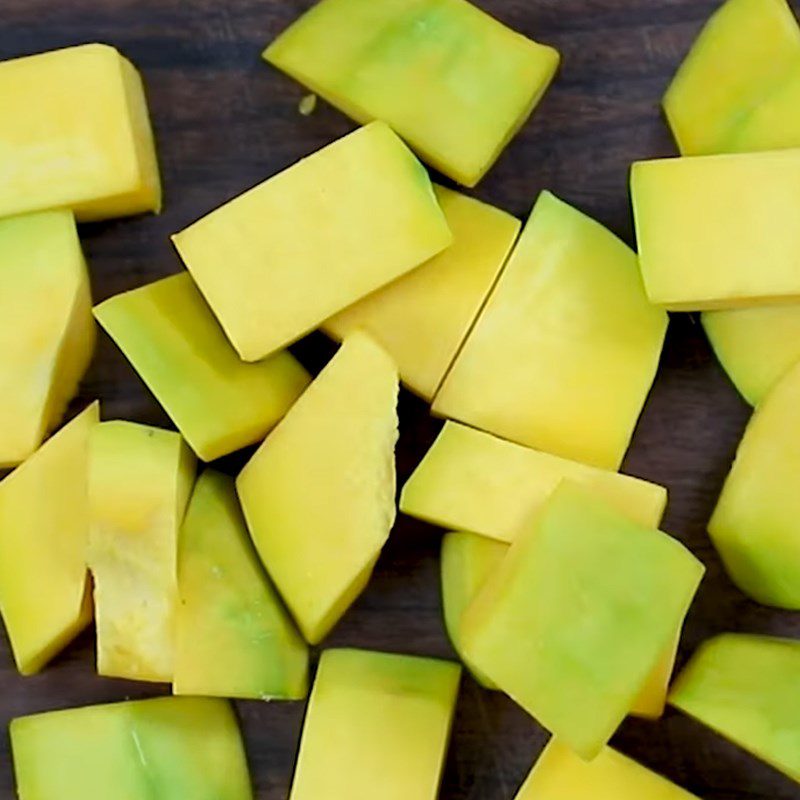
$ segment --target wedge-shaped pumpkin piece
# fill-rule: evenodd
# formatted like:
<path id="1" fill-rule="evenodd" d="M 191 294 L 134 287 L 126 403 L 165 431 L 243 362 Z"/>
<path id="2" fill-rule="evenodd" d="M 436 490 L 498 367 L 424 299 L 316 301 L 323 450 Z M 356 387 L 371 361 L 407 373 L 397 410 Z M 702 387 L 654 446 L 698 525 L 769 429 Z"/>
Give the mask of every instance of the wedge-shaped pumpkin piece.
<path id="1" fill-rule="evenodd" d="M 30 456 L 42 442 L 46 434 L 58 424 L 90 361 L 95 339 L 95 330 L 92 318 L 89 280 L 73 216 L 69 211 L 53 211 L 0 219 L 0 313 L 4 322 L 0 334 L 0 466 L 14 466 Z"/>
<path id="2" fill-rule="evenodd" d="M 172 682 L 174 669 L 175 617 L 178 598 L 177 577 L 177 550 L 178 534 L 194 479 L 195 458 L 178 433 L 123 421 L 112 421 L 99 424 L 93 433 L 89 491 L 91 520 L 88 559 L 93 578 L 97 640 L 97 668 L 100 675 L 150 681 Z"/>
<path id="3" fill-rule="evenodd" d="M 33 455 L 0 483 L 0 608 L 18 669 L 25 675 L 37 672 L 91 622 L 91 599 L 86 562 L 86 550 L 89 532 L 89 455 L 90 435 L 99 417 L 98 404 L 93 404 L 51 438 Z"/>
<path id="4" fill-rule="evenodd" d="M 516 442 L 602 468 L 617 469 L 622 460 L 655 375 L 667 326 L 667 315 L 647 302 L 634 253 L 606 229 L 548 192 L 543 192 L 488 302 L 435 398 L 433 412 L 463 422 Z"/>
<path id="5" fill-rule="evenodd" d="M 251 535 L 266 568 L 291 611 L 307 641 L 314 643 L 321 641 L 365 587 L 395 519 L 395 473 L 394 448 L 397 437 L 398 374 L 391 360 L 367 335 L 357 332 L 346 339 L 339 351 L 259 448 L 237 479 L 237 488 Z"/>
<path id="6" fill-rule="evenodd" d="M 516 796 L 514 800 L 698 800 L 694 796 L 657 774 L 609 747 L 604 748 L 593 761 L 584 761 L 563 744 L 553 739 L 545 748 L 528 777 Z"/>
<path id="7" fill-rule="evenodd" d="M 455 707 L 461 668 L 452 663 L 435 659 L 357 650 L 327 650 L 322 654 L 305 721 L 290 800 L 436 800 Z"/>
<path id="8" fill-rule="evenodd" d="M 712 16 L 704 27 L 672 82 L 664 98 L 664 109 L 681 151 L 684 155 L 699 155 L 738 150 L 775 149 L 780 146 L 781 137 L 789 136 L 788 146 L 800 146 L 800 113 L 786 102 L 785 86 L 800 76 L 800 29 L 786 0 L 727 0 Z M 754 128 L 762 126 L 757 117 L 767 114 L 772 117 L 778 106 L 783 107 L 780 123 L 763 137 L 753 137 Z"/>
<path id="9" fill-rule="evenodd" d="M 664 487 L 625 475 L 592 467 L 515 444 L 475 429 L 448 420 L 431 447 L 403 487 L 400 500 L 400 511 L 442 527 L 473 532 L 507 542 L 513 541 L 530 514 L 545 502 L 562 480 L 568 479 L 589 489 L 636 522 L 649 527 L 660 525 L 667 501 L 667 492 Z"/>
<path id="10" fill-rule="evenodd" d="M 302 699 L 307 693 L 308 649 L 263 570 L 248 534 L 231 478 L 209 470 L 203 473 L 196 483 L 181 531 L 178 552 L 178 583 L 179 597 L 173 689 L 175 694 L 199 696 L 205 695 L 257 699 Z"/>
<path id="11" fill-rule="evenodd" d="M 288 409 L 310 382 L 308 374 L 289 352 L 283 351 L 253 365 L 242 361 L 230 344 L 189 274 L 185 272 L 111 298 L 94 309 L 95 317 L 111 336 L 170 415 L 178 428 L 200 458 L 210 461 L 260 441 Z"/>
<path id="12" fill-rule="evenodd" d="M 443 187 L 435 186 L 436 195 L 454 237 L 453 245 L 423 265 L 336 315 L 323 325 L 323 330 L 339 340 L 356 328 L 366 331 L 388 352 L 398 366 L 401 379 L 406 386 L 426 400 L 431 401 L 501 270 L 519 232 L 520 222 L 503 211 Z"/>
<path id="13" fill-rule="evenodd" d="M 800 683 L 800 641 L 743 634 L 723 634 L 705 643 L 695 655 L 674 685 L 670 697 L 671 704 L 713 729 L 718 733 L 800 783 L 800 692 L 796 689 Z"/>
<path id="14" fill-rule="evenodd" d="M 752 405 L 758 405 L 778 381 L 800 358 L 800 305 L 791 304 L 731 310 L 705 312 L 702 317 L 703 325 L 718 359 L 739 392 Z"/>
<path id="15" fill-rule="evenodd" d="M 154 699 L 63 710 L 18 718 L 11 722 L 10 733 L 19 800 L 64 800 L 69 797 L 84 800 L 153 800 L 181 800 L 207 798 L 218 800 L 251 800 L 252 793 L 244 749 L 233 711 L 226 701 L 206 698 L 158 698 Z"/>
<path id="16" fill-rule="evenodd" d="M 443 538 L 441 557 L 441 573 L 442 599 L 446 629 L 453 646 L 478 682 L 490 689 L 498 688 L 488 677 L 470 665 L 462 643 L 461 627 L 464 613 L 508 552 L 509 545 L 486 537 L 466 532 L 449 532 Z M 678 647 L 682 625 L 682 619 L 673 640 L 665 650 L 643 685 L 630 710 L 631 714 L 648 718 L 657 718 L 662 715 L 665 707 L 669 682 L 671 678 Z"/>
<path id="17" fill-rule="evenodd" d="M 796 476 L 800 467 L 800 364 L 796 364 L 759 405 L 746 430 L 708 527 L 709 533 L 732 579 L 740 589 L 758 602 L 787 609 L 800 610 L 800 496 L 796 490 Z"/>
<path id="18" fill-rule="evenodd" d="M 0 62 L 0 175 L 0 217 L 50 208 L 71 208 L 81 222 L 160 210 L 161 196 L 159 172 L 142 80 L 133 65 L 112 47 L 103 44 L 89 44 Z"/>
<path id="19" fill-rule="evenodd" d="M 247 361 L 259 360 L 306 334 L 339 311 L 423 263 L 450 245 L 453 239 L 424 168 L 386 124 L 377 121 L 346 136 L 236 198 L 172 237 L 177 249 L 238 353 Z"/>
<path id="20" fill-rule="evenodd" d="M 484 585 L 464 616 L 461 635 L 466 658 L 583 759 L 596 757 L 633 705 L 647 679 L 674 640 L 675 633 L 686 613 L 705 569 L 679 542 L 656 530 L 638 525 L 575 485 L 566 482 L 556 490 Z"/>
<path id="21" fill-rule="evenodd" d="M 488 170 L 528 118 L 551 82 L 559 62 L 559 52 L 514 32 L 464 0 L 323 0 L 285 31 L 264 53 L 264 58 L 361 123 L 380 118 L 387 121 L 430 165 L 464 185 L 474 186 Z"/>
<path id="22" fill-rule="evenodd" d="M 800 212 L 800 198 L 795 189 L 800 176 L 800 149 L 756 153 L 673 158 L 638 162 L 632 166 L 631 188 L 641 267 L 647 294 L 652 302 L 675 311 L 692 311 L 729 308 L 800 299 L 800 275 L 795 260 L 800 238 L 794 222 Z"/>

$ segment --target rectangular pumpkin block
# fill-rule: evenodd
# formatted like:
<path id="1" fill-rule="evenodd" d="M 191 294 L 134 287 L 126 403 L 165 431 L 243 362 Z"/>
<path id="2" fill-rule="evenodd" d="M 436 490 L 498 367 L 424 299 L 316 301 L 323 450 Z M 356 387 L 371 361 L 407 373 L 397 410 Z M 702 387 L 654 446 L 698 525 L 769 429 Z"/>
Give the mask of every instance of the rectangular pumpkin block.
<path id="1" fill-rule="evenodd" d="M 265 573 L 251 542 L 237 498 L 233 479 L 207 469 L 196 483 L 181 530 L 178 548 L 178 584 L 179 600 L 176 622 L 176 646 L 173 692 L 180 695 L 233 697 L 251 699 L 302 699 L 307 695 L 308 648 Z"/>
<path id="2" fill-rule="evenodd" d="M 636 524 L 577 486 L 565 481 L 530 523 L 466 611 L 461 632 L 464 651 L 469 661 L 570 748 L 587 761 L 597 756 L 631 708 L 652 671 L 669 648 L 687 612 L 705 569 L 679 542 L 656 530 Z"/>
<path id="3" fill-rule="evenodd" d="M 649 300 L 670 310 L 685 311 L 731 308 L 770 302 L 800 300 L 800 271 L 797 265 L 800 236 L 796 223 L 800 210 L 800 149 L 747 154 L 704 156 L 643 161 L 632 165 L 631 188 L 641 268 Z"/>
<path id="4" fill-rule="evenodd" d="M 86 553 L 90 523 L 88 490 L 89 476 L 90 438 L 100 416 L 96 402 L 59 431 L 25 462 L 0 483 L 0 609 L 18 669 L 23 675 L 37 672 L 90 623 L 92 613 L 91 593 L 86 563 Z"/>
<path id="5" fill-rule="evenodd" d="M 160 210 L 161 190 L 154 142 L 141 78 L 131 63 L 112 47 L 100 44 L 89 44 L 0 62 L 0 176 L 0 216 L 61 207 L 72 209 L 80 221 L 103 219 Z"/>
<path id="6" fill-rule="evenodd" d="M 305 721 L 290 799 L 297 800 L 436 800 L 453 718 L 460 676 L 460 666 L 435 659 L 357 650 L 327 650 L 322 654 Z"/>
<path id="7" fill-rule="evenodd" d="M 408 388 L 425 399 L 431 401 L 495 282 L 517 237 L 521 225 L 517 219 L 499 209 L 440 186 L 433 187 L 454 238 L 454 244 L 428 262 L 341 312 L 323 324 L 323 331 L 339 339 L 359 328 L 368 333 L 385 349 L 397 364 L 401 379 Z"/>
<path id="8" fill-rule="evenodd" d="M 111 298 L 95 308 L 95 317 L 114 340 L 167 411 L 182 434 L 200 458 L 210 461 L 260 441 L 289 408 L 310 382 L 310 376 L 290 353 L 282 351 L 263 361 L 251 364 L 242 361 L 228 341 L 189 274 L 184 272 Z"/>
<path id="9" fill-rule="evenodd" d="M 89 538 L 88 561 L 94 580 L 94 594 L 97 635 L 97 668 L 100 675 L 148 681 L 172 682 L 174 672 L 175 616 L 178 599 L 177 572 L 178 533 L 194 480 L 195 461 L 192 453 L 177 433 L 128 422 L 112 421 L 99 424 L 93 434 L 89 491 L 91 525 Z"/>
<path id="10" fill-rule="evenodd" d="M 264 58 L 361 123 L 380 118 L 389 123 L 427 163 L 462 184 L 474 187 L 532 113 L 551 81 L 559 63 L 559 52 L 518 34 L 464 0 L 322 0 L 284 32 L 264 51 Z"/>
<path id="11" fill-rule="evenodd" d="M 516 796 L 514 800 L 697 800 L 699 799 L 659 775 L 609 747 L 604 748 L 596 758 L 588 762 L 581 759 L 562 743 L 552 739 L 545 748 L 528 777 Z"/>
<path id="12" fill-rule="evenodd" d="M 524 445 L 606 469 L 619 469 L 655 376 L 668 321 L 666 313 L 647 302 L 635 253 L 607 229 L 550 193 L 542 192 L 503 273 L 434 400 L 433 413 L 454 419 Z"/>
<path id="13" fill-rule="evenodd" d="M 507 542 L 512 542 L 529 516 L 546 501 L 564 478 L 586 487 L 637 523 L 651 527 L 659 526 L 667 501 L 667 492 L 664 487 L 633 477 L 597 468 L 521 446 L 448 420 L 435 441 L 402 489 L 399 509 L 404 513 L 442 527 L 473 532 Z"/>
<path id="14" fill-rule="evenodd" d="M 123 800 L 182 800 L 206 798 L 217 800 L 253 800 L 244 747 L 233 710 L 226 701 L 207 698 L 159 698 L 62 710 L 18 718 L 11 722 L 10 734 L 19 800 L 109 800 L 114 797 Z"/>
<path id="15" fill-rule="evenodd" d="M 424 168 L 386 124 L 378 121 L 351 133 L 233 200 L 172 237 L 177 249 L 239 355 L 246 361 L 259 360 L 299 338 L 342 309 L 431 258 L 451 244 L 453 239 Z"/>
<path id="16" fill-rule="evenodd" d="M 57 426 L 89 363 L 95 345 L 95 326 L 92 318 L 89 278 L 73 215 L 70 211 L 54 210 L 0 219 L 0 317 L 5 321 L 0 330 L 0 466 L 14 466 L 33 454 L 48 433 Z"/>

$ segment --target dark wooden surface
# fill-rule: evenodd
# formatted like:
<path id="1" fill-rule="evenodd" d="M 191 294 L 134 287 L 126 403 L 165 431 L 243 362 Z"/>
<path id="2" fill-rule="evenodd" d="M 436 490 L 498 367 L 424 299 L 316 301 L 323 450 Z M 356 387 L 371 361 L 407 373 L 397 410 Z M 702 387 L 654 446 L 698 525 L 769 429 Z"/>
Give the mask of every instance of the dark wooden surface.
<path id="1" fill-rule="evenodd" d="M 81 230 L 97 300 L 176 271 L 181 266 L 167 239 L 168 235 L 258 181 L 350 130 L 351 122 L 324 105 L 309 119 L 296 113 L 303 90 L 259 61 L 261 47 L 311 3 L 303 0 L 0 0 L 0 59 L 88 41 L 114 43 L 144 72 L 165 181 L 166 203 L 163 215 L 84 226 Z M 677 64 L 714 4 L 713 0 L 481 0 L 482 6 L 522 32 L 559 48 L 564 67 L 537 113 L 476 191 L 478 195 L 524 217 L 540 188 L 549 188 L 632 240 L 626 175 L 631 160 L 675 152 L 657 104 Z M 686 543 L 708 566 L 708 573 L 689 618 L 681 650 L 682 662 L 704 638 L 726 629 L 799 636 L 800 616 L 766 609 L 746 600 L 727 579 L 703 530 L 749 412 L 714 361 L 698 323 L 688 315 L 674 315 L 660 373 L 625 465 L 627 471 L 669 486 L 670 502 L 665 528 Z M 442 628 L 438 584 L 438 532 L 424 525 L 401 517 L 369 587 L 326 643 L 449 657 L 453 655 Z M 671 709 L 659 724 L 630 720 L 622 726 L 613 744 L 707 800 L 787 800 L 800 796 L 797 786 Z M 441 797 L 445 800 L 510 800 L 546 738 L 544 732 L 507 698 L 480 690 L 468 677 L 464 682 Z M 15 673 L 4 637 L 0 642 L 0 799 L 14 797 L 5 727 L 11 717 L 43 710 L 163 693 L 168 688 L 101 679 L 94 674 L 92 636 L 87 633 L 38 677 L 23 679 Z M 287 796 L 304 705 L 250 702 L 239 705 L 258 800 L 281 800 Z M 109 340 L 101 335 L 97 354 L 83 387 L 82 398 L 101 398 L 104 417 L 169 425 L 167 418 Z M 401 402 L 400 481 L 408 475 L 439 429 L 422 403 L 404 394 Z M 317 334 L 295 348 L 304 361 L 317 370 L 333 348 Z M 233 471 L 242 460 L 234 456 L 224 465 Z"/>

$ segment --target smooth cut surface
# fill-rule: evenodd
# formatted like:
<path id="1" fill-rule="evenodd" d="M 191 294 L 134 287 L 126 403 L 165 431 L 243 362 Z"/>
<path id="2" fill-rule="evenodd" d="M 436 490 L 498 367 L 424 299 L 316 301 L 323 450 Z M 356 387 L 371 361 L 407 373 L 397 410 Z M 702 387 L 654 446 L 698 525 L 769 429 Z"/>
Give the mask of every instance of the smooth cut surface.
<path id="1" fill-rule="evenodd" d="M 461 670 L 457 664 L 441 660 L 358 650 L 327 650 L 322 654 L 305 721 L 290 800 L 436 800 L 452 724 Z"/>
<path id="2" fill-rule="evenodd" d="M 697 798 L 664 778 L 609 747 L 604 748 L 594 760 L 587 762 L 575 755 L 568 747 L 553 739 L 543 751 L 528 777 L 516 796 L 514 800 L 692 800 Z"/>
<path id="3" fill-rule="evenodd" d="M 433 187 L 454 238 L 451 246 L 425 264 L 346 309 L 323 324 L 323 330 L 338 340 L 357 328 L 363 330 L 382 346 L 397 364 L 401 380 L 409 389 L 430 402 L 456 355 L 503 267 L 522 225 L 516 218 L 494 207 L 440 186 Z"/>
<path id="4" fill-rule="evenodd" d="M 387 354 L 363 333 L 349 335 L 333 358 L 256 452 L 237 478 L 237 488 L 247 523 L 260 557 L 307 640 L 313 644 L 322 640 L 364 588 L 395 520 L 395 470 L 394 449 L 398 434 L 397 410 L 398 380 L 396 369 Z"/>
<path id="5" fill-rule="evenodd" d="M 800 364 L 790 370 L 758 407 L 750 421 L 738 448 L 736 457 L 708 526 L 708 531 L 732 579 L 741 590 L 760 603 L 800 611 L 800 499 L 796 478 L 800 470 Z"/>
<path id="6" fill-rule="evenodd" d="M 31 455 L 61 419 L 91 359 L 95 341 L 95 327 L 92 319 L 89 279 L 72 212 L 52 211 L 0 219 L 0 317 L 3 321 L 0 331 L 0 467 L 15 466 Z"/>
<path id="7" fill-rule="evenodd" d="M 664 109 L 682 155 L 696 155 L 800 145 L 800 113 L 788 104 L 787 85 L 800 78 L 800 30 L 787 0 L 726 0 L 708 20 L 676 74 L 663 100 Z M 780 107 L 783 113 L 778 116 L 781 124 L 772 126 L 765 136 L 755 136 L 756 128 L 762 128 L 764 115 L 772 117 Z"/>
<path id="8" fill-rule="evenodd" d="M 252 794 L 244 749 L 235 716 L 229 704 L 223 700 L 196 698 L 158 698 L 156 699 L 70 709 L 18 718 L 12 721 L 10 731 L 19 800 L 111 800 L 229 800 L 251 800 Z"/>
<path id="9" fill-rule="evenodd" d="M 90 623 L 92 614 L 91 595 L 86 564 L 86 550 L 89 533 L 89 500 L 88 495 L 90 435 L 99 418 L 99 407 L 96 402 L 59 431 L 25 462 L 0 483 L 0 608 L 18 669 L 24 675 L 36 673 Z"/>
<path id="10" fill-rule="evenodd" d="M 606 469 L 619 469 L 655 375 L 668 323 L 667 314 L 648 304 L 634 254 L 623 242 L 593 220 L 546 191 L 540 195 L 529 220 L 487 304 L 432 404 L 434 413 L 469 424 L 515 442 Z"/>
<path id="11" fill-rule="evenodd" d="M 590 760 L 599 753 L 633 705 L 648 676 L 673 641 L 705 569 L 679 542 L 660 532 L 636 524 L 579 487 L 565 481 L 513 545 L 466 612 L 462 624 L 462 645 L 469 661 L 582 758 Z"/>
<path id="12" fill-rule="evenodd" d="M 676 311 L 695 311 L 729 308 L 800 299 L 800 231 L 794 223 L 800 213 L 800 149 L 758 153 L 661 159 L 634 163 L 632 170 L 631 187 L 642 274 L 649 299 L 654 303 Z"/>
<path id="13" fill-rule="evenodd" d="M 64 207 L 72 209 L 80 221 L 132 215 L 161 209 L 161 188 L 154 143 L 142 81 L 132 64 L 113 48 L 103 44 L 88 44 L 0 62 L 0 175 L 0 217 L 32 211 Z"/>
<path id="14" fill-rule="evenodd" d="M 452 237 L 425 169 L 385 123 L 375 122 L 351 133 L 232 200 L 173 237 L 174 244 L 236 350 L 245 361 L 259 360 L 296 340 L 344 308 L 423 263 L 452 244 Z"/>
<path id="15" fill-rule="evenodd" d="M 308 687 L 308 649 L 264 571 L 251 542 L 236 495 L 233 479 L 209 469 L 201 475 L 195 486 L 180 534 L 178 553 L 178 589 L 179 597 L 173 690 L 178 695 L 203 695 L 257 699 L 300 699 L 306 696 Z"/>
<path id="16" fill-rule="evenodd" d="M 559 52 L 514 32 L 465 0 L 323 0 L 286 30 L 264 51 L 264 58 L 361 123 L 377 119 L 385 120 L 433 167 L 464 185 L 475 186 L 528 118 L 552 80 L 559 63 Z"/>
<path id="17" fill-rule="evenodd" d="M 211 461 L 246 446 L 260 442 L 308 385 L 311 377 L 292 355 L 284 350 L 263 361 L 251 364 L 242 361 L 230 344 L 189 274 L 184 272 L 111 298 L 94 309 L 95 317 L 114 340 L 165 409 L 200 459 Z"/>
<path id="18" fill-rule="evenodd" d="M 800 641 L 742 634 L 724 634 L 706 642 L 695 655 L 674 685 L 670 697 L 670 703 L 800 783 L 800 694 L 797 690 L 800 680 Z"/>
<path id="19" fill-rule="evenodd" d="M 177 553 L 178 533 L 190 494 L 195 472 L 195 458 L 178 433 L 124 421 L 101 422 L 93 432 L 89 490 L 91 520 L 88 561 L 94 580 L 94 595 L 97 636 L 97 671 L 101 675 L 147 681 L 171 682 L 174 673 L 175 616 L 178 599 L 177 574 Z"/>
<path id="20" fill-rule="evenodd" d="M 717 357 L 730 379 L 747 402 L 755 406 L 765 398 L 769 392 L 794 364 L 800 361 L 800 304 L 781 305 L 706 312 L 702 316 L 702 324 Z"/>
<path id="21" fill-rule="evenodd" d="M 403 487 L 400 499 L 400 510 L 404 513 L 442 527 L 476 533 L 506 542 L 512 542 L 532 512 L 541 506 L 565 478 L 589 489 L 634 521 L 651 528 L 660 524 L 667 502 L 667 491 L 664 487 L 625 475 L 592 467 L 525 447 L 448 420 L 433 444 Z"/>

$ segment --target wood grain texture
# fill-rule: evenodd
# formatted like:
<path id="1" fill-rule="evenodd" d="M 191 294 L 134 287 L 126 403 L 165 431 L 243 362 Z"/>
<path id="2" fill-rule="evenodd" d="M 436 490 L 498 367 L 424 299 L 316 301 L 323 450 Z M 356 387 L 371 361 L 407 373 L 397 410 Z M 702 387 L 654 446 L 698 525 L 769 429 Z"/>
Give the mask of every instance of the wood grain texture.
<path id="1" fill-rule="evenodd" d="M 82 226 L 96 301 L 178 270 L 180 264 L 166 237 L 253 184 L 352 129 L 351 122 L 324 105 L 309 119 L 296 113 L 303 90 L 259 61 L 261 48 L 311 2 L 297 0 L 0 0 L 0 59 L 88 41 L 104 41 L 120 47 L 144 72 L 167 192 L 163 215 Z M 716 0 L 481 0 L 481 5 L 518 30 L 557 47 L 563 55 L 563 69 L 536 114 L 475 193 L 523 217 L 540 189 L 549 188 L 632 240 L 626 173 L 632 160 L 675 152 L 658 107 L 663 89 Z M 708 566 L 708 573 L 689 618 L 681 650 L 681 662 L 707 637 L 724 629 L 800 636 L 800 616 L 769 610 L 746 600 L 727 579 L 704 529 L 749 412 L 715 362 L 695 318 L 674 315 L 661 370 L 627 459 L 625 470 L 668 486 L 671 498 L 665 528 L 686 543 Z M 427 526 L 401 517 L 369 587 L 326 643 L 453 657 L 442 627 L 438 582 L 439 533 Z M 706 800 L 787 800 L 800 796 L 797 786 L 678 713 L 670 710 L 660 723 L 626 721 L 613 743 Z M 546 738 L 544 732 L 507 698 L 480 690 L 468 677 L 464 682 L 441 800 L 510 800 Z M 9 718 L 42 710 L 156 694 L 167 688 L 102 679 L 94 675 L 92 637 L 87 633 L 40 676 L 23 680 L 15 674 L 5 639 L 0 644 L 0 799 L 13 798 L 13 781 L 5 730 Z M 258 800 L 281 800 L 287 796 L 304 705 L 239 703 Z M 82 390 L 82 399 L 101 398 L 104 417 L 168 425 L 168 420 L 115 347 L 104 335 Z M 439 429 L 422 403 L 404 394 L 401 404 L 400 481 L 409 474 Z M 306 364 L 317 370 L 333 347 L 317 334 L 295 348 Z M 225 460 L 231 472 L 243 461 L 241 455 Z"/>

